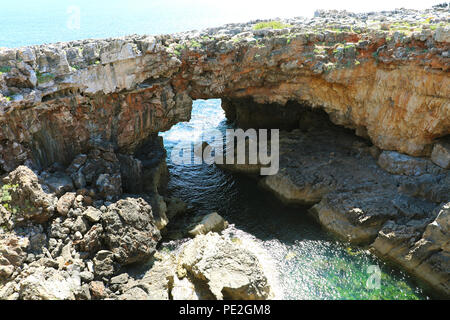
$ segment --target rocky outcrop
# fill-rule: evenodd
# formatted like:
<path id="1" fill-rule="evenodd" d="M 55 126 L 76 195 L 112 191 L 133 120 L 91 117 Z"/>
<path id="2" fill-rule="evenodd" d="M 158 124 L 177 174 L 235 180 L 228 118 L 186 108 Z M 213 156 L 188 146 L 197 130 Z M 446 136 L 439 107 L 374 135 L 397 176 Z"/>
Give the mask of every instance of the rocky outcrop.
<path id="1" fill-rule="evenodd" d="M 130 278 L 114 287 L 118 300 L 167 300 L 171 299 L 178 300 L 219 299 L 242 299 L 249 300 L 274 298 L 274 293 L 268 280 L 257 256 L 243 245 L 232 241 L 228 237 L 211 232 L 205 235 L 199 235 L 185 244 L 178 253 L 165 253 L 159 252 L 155 255 L 156 259 L 143 276 L 137 279 Z"/>
<path id="2" fill-rule="evenodd" d="M 29 241 L 27 238 L 23 238 L 13 235 L 0 235 L 0 283 L 8 280 L 11 275 L 13 275 L 14 271 L 22 265 L 26 258 L 26 250 L 29 245 Z"/>
<path id="3" fill-rule="evenodd" d="M 119 199 L 115 202 L 109 202 L 110 197 L 104 195 L 100 188 L 95 190 L 78 189 L 61 195 L 62 190 L 57 182 L 63 173 L 77 166 L 73 162 L 68 169 L 63 167 L 58 171 L 54 168 L 37 174 L 28 167 L 20 166 L 3 179 L 8 183 L 3 186 L 0 202 L 1 217 L 0 222 L 0 299 L 65 300 L 106 298 L 112 293 L 108 287 L 114 277 L 125 265 L 148 260 L 155 252 L 155 248 L 161 237 L 150 204 L 140 196 L 128 197 L 121 194 L 116 195 Z M 80 157 L 76 159 L 84 158 L 84 163 L 79 162 L 78 170 L 89 164 L 90 156 Z M 102 152 L 102 158 L 115 158 L 115 153 Z M 54 182 L 55 188 L 50 190 L 47 184 L 49 180 Z M 107 170 L 100 165 L 94 166 L 93 170 Z M 147 199 L 153 199 L 148 195 L 142 195 Z M 112 163 L 107 161 L 99 163 Z"/>
<path id="4" fill-rule="evenodd" d="M 253 253 L 242 246 L 233 242 L 229 239 L 214 233 L 208 233 L 210 234 L 197 236 L 192 242 L 188 243 L 181 254 L 178 262 L 181 269 L 178 270 L 178 275 L 188 273 L 197 281 L 203 283 L 216 299 L 260 300 L 269 298 L 273 293 L 258 259 Z"/>
<path id="5" fill-rule="evenodd" d="M 104 40 L 90 40 L 14 49 L 0 49 L 0 115 L 1 167 L 8 172 L 29 159 L 38 167 L 45 167 L 55 162 L 69 164 L 77 154 L 85 153 L 90 140 L 111 142 L 115 151 L 125 154 L 133 153 L 150 135 L 169 129 L 175 123 L 189 119 L 193 98 L 222 98 L 228 117 L 246 122 L 250 113 L 261 126 L 265 119 L 272 119 L 264 126 L 294 123 L 298 118 L 295 111 L 299 104 L 325 110 L 334 123 L 356 130 L 359 135 L 368 137 L 380 148 L 415 155 L 430 155 L 434 140 L 449 134 L 449 59 L 448 42 L 449 38 L 448 9 L 440 7 L 422 11 L 404 10 L 390 12 L 363 14 L 323 12 L 311 19 L 300 18 L 281 21 L 282 29 L 260 29 L 256 22 L 229 25 L 202 31 L 160 36 L 136 36 Z M 257 118 L 262 113 L 271 113 L 271 117 Z"/>
<path id="6" fill-rule="evenodd" d="M 385 225 L 372 245 L 374 249 L 378 254 L 396 262 L 401 265 L 417 277 L 425 281 L 440 292 L 447 296 L 450 291 L 450 275 L 449 271 L 450 261 L 449 233 L 450 229 L 450 203 L 446 203 L 435 210 L 434 215 L 436 215 L 436 219 L 414 220 L 409 221 L 405 224 L 398 224 L 391 221 Z"/>
<path id="7" fill-rule="evenodd" d="M 32 221 L 40 223 L 46 222 L 53 214 L 56 208 L 57 198 L 52 194 L 44 192 L 36 174 L 27 167 L 20 166 L 3 179 L 4 184 L 2 188 L 2 198 L 3 207 L 12 213 L 12 217 L 13 225 L 24 223 L 28 221 Z"/>
<path id="8" fill-rule="evenodd" d="M 443 296 L 449 296 L 449 285 L 448 234 L 449 230 L 446 215 L 450 192 L 450 171 L 436 165 L 429 159 L 410 156 L 391 151 L 381 151 L 368 141 L 357 137 L 351 131 L 338 127 L 316 114 L 310 115 L 305 110 L 305 118 L 316 118 L 324 121 L 316 121 L 315 125 L 280 133 L 280 170 L 276 175 L 260 177 L 259 184 L 273 193 L 288 205 L 305 205 L 310 206 L 309 212 L 323 227 L 343 240 L 354 244 L 370 246 L 378 256 L 393 261 L 426 283 Z"/>

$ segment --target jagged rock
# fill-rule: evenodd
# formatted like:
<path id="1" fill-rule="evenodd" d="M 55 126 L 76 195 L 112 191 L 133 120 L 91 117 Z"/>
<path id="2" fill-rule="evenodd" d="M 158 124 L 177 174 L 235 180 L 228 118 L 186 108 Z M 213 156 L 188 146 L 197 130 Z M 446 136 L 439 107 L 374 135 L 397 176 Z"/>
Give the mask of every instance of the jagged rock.
<path id="1" fill-rule="evenodd" d="M 65 271 L 60 271 L 50 268 L 40 268 L 20 282 L 20 298 L 24 300 L 74 300 L 76 296 L 81 290 L 81 281 L 78 273 L 70 274 Z"/>
<path id="2" fill-rule="evenodd" d="M 123 287 L 124 293 L 118 298 L 121 300 L 168 300 L 171 286 L 172 286 L 175 275 L 176 266 L 175 257 L 168 255 L 163 255 L 160 260 L 155 261 L 153 265 L 144 275 L 141 280 L 129 282 Z"/>
<path id="3" fill-rule="evenodd" d="M 417 221 L 411 220 L 404 224 L 397 224 L 390 220 L 380 231 L 378 236 L 372 246 L 378 254 L 399 264 L 404 268 L 416 276 L 429 284 L 441 294 L 448 297 L 450 290 L 450 249 L 448 236 L 450 228 L 450 203 L 445 203 L 437 208 L 427 219 Z"/>
<path id="4" fill-rule="evenodd" d="M 216 299 L 233 299 L 256 300 L 269 298 L 271 294 L 271 290 L 270 286 L 258 259 L 252 252 L 226 238 L 215 233 L 210 233 L 206 235 L 199 235 L 187 244 L 180 255 L 178 264 L 196 279 L 195 280 L 202 283 L 207 286 L 212 294 Z"/>
<path id="5" fill-rule="evenodd" d="M 397 210 L 392 203 L 386 201 L 392 194 L 392 190 L 380 188 L 378 185 L 372 186 L 356 186 L 347 190 L 338 190 L 325 195 L 321 202 L 313 206 L 310 210 L 311 214 L 318 219 L 325 228 L 347 241 L 358 244 L 367 244 L 374 240 L 382 226 L 387 220 L 397 215 Z"/>
<path id="6" fill-rule="evenodd" d="M 68 216 L 67 215 L 74 202 L 76 195 L 74 192 L 69 192 L 65 194 L 60 198 L 59 199 L 57 203 L 57 211 L 60 215 L 64 216 Z"/>
<path id="7" fill-rule="evenodd" d="M 446 252 L 450 252 L 450 202 L 442 205 L 439 209 L 438 215 L 434 221 L 427 226 L 423 234 L 423 238 L 435 244 L 439 248 Z M 450 263 L 448 266 L 450 267 Z"/>
<path id="8" fill-rule="evenodd" d="M 87 252 L 93 254 L 94 254 L 99 250 L 100 250 L 102 246 L 103 232 L 103 228 L 101 224 L 96 224 L 91 227 L 91 228 L 84 236 L 82 240 L 78 243 L 79 246 L 81 251 Z"/>
<path id="9" fill-rule="evenodd" d="M 124 273 L 123 273 L 119 275 L 112 278 L 111 277 L 110 283 L 111 285 L 118 284 L 124 284 L 128 282 L 128 274 Z"/>
<path id="10" fill-rule="evenodd" d="M 52 216 L 56 208 L 57 198 L 50 194 L 45 193 L 38 181 L 38 178 L 35 173 L 25 166 L 19 166 L 16 170 L 12 171 L 8 176 L 4 178 L 4 181 L 6 190 L 11 199 L 7 201 L 8 205 L 8 210 L 14 210 L 13 219 L 16 224 L 20 224 L 30 220 L 37 223 L 44 223 Z"/>
<path id="11" fill-rule="evenodd" d="M 27 256 L 27 249 L 29 245 L 29 241 L 28 238 L 22 238 L 17 236 L 13 234 L 8 234 L 4 235 L 0 234 L 0 281 L 8 279 L 13 273 L 17 267 L 20 267 L 25 260 Z"/>
<path id="12" fill-rule="evenodd" d="M 427 174 L 420 176 L 415 179 L 407 179 L 401 182 L 398 190 L 401 192 L 413 197 L 418 197 L 437 203 L 441 203 L 450 200 L 450 172 L 445 173 L 447 174 L 435 175 Z"/>
<path id="13" fill-rule="evenodd" d="M 102 195 L 108 200 L 115 199 L 121 195 L 122 193 L 121 177 L 120 174 L 116 174 L 112 175 L 108 174 L 100 174 L 96 181 L 96 185 L 101 195 Z"/>
<path id="14" fill-rule="evenodd" d="M 209 232 L 219 232 L 227 228 L 228 224 L 228 222 L 221 217 L 218 213 L 214 212 L 203 217 L 197 225 L 192 229 L 188 232 L 190 236 L 194 237 L 201 234 L 206 234 Z"/>
<path id="15" fill-rule="evenodd" d="M 450 169 L 450 142 L 448 138 L 446 141 L 442 141 L 435 144 L 432 151 L 431 156 L 431 160 L 437 165 L 445 169 Z"/>
<path id="16" fill-rule="evenodd" d="M 94 299 L 102 299 L 106 298 L 108 294 L 103 282 L 99 281 L 92 281 L 91 283 L 90 281 L 89 287 L 91 294 Z"/>
<path id="17" fill-rule="evenodd" d="M 4 286 L 0 288 L 0 300 L 18 300 L 19 296 L 20 295 L 16 292 L 16 288 L 17 284 L 15 282 L 11 281 L 12 282 L 7 282 Z"/>
<path id="18" fill-rule="evenodd" d="M 195 285 L 186 278 L 181 279 L 181 280 L 176 277 L 174 277 L 174 282 L 172 286 L 171 295 L 173 300 L 197 300 L 201 299 L 202 296 L 196 291 Z"/>
<path id="19" fill-rule="evenodd" d="M 88 209 L 87 210 L 83 212 L 83 216 L 88 220 L 93 223 L 96 223 L 100 221 L 101 215 L 101 211 L 93 207 L 88 207 Z"/>
<path id="20" fill-rule="evenodd" d="M 105 234 L 105 244 L 117 257 L 118 261 L 122 264 L 128 264 L 144 260 L 150 257 L 155 251 L 156 244 L 161 238 L 160 234 L 152 214 L 152 209 L 148 203 L 141 198 L 124 198 L 110 205 L 105 213 L 102 215 L 103 227 Z"/>
<path id="21" fill-rule="evenodd" d="M 47 185 L 52 193 L 55 193 L 56 196 L 60 196 L 67 192 L 73 191 L 73 183 L 71 178 L 63 173 L 59 172 L 52 174 L 44 180 L 45 185 Z"/>
<path id="22" fill-rule="evenodd" d="M 71 230 L 76 232 L 80 232 L 81 234 L 85 234 L 88 230 L 89 226 L 88 222 L 83 217 L 79 216 L 78 216 L 72 226 Z"/>
<path id="23" fill-rule="evenodd" d="M 114 256 L 113 252 L 106 250 L 102 250 L 98 252 L 97 253 L 93 259 L 94 265 L 94 269 L 96 277 L 100 278 L 109 278 L 114 275 L 115 269 Z"/>
<path id="24" fill-rule="evenodd" d="M 73 160 L 69 166 L 66 170 L 67 173 L 72 175 L 73 174 L 79 171 L 80 168 L 86 163 L 87 159 L 87 155 L 83 154 L 78 154 Z"/>

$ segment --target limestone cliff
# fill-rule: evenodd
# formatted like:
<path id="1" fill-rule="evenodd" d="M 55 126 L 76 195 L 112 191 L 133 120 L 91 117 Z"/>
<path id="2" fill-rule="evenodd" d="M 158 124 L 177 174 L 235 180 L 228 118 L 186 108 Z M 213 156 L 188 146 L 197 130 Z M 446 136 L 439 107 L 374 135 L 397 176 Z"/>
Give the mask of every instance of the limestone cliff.
<path id="1" fill-rule="evenodd" d="M 357 134 L 370 138 L 377 147 L 415 155 L 428 155 L 436 139 L 450 134 L 450 83 L 448 75 L 450 63 L 449 50 L 450 34 L 448 7 L 436 7 L 425 11 L 406 10 L 384 13 L 357 14 L 337 12 L 318 12 L 313 19 L 297 18 L 280 22 L 282 29 L 260 28 L 259 21 L 242 24 L 232 24 L 202 31 L 160 36 L 131 36 L 118 39 L 88 40 L 12 49 L 0 48 L 0 163 L 3 170 L 10 171 L 30 158 L 37 167 L 44 167 L 56 161 L 68 164 L 75 155 L 84 152 L 88 140 L 111 141 L 121 153 L 132 153 L 150 134 L 169 129 L 176 122 L 189 120 L 192 98 L 224 98 L 228 114 L 245 120 L 246 108 L 241 99 L 267 105 L 283 114 L 285 106 L 295 102 L 325 110 L 336 124 L 355 129 Z M 290 112 L 279 120 L 291 119 Z"/>

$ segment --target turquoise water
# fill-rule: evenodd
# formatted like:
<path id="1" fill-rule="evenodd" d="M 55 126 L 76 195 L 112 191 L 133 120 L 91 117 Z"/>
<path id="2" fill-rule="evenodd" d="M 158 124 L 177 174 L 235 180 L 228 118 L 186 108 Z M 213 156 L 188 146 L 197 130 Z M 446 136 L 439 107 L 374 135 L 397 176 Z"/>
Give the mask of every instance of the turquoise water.
<path id="1" fill-rule="evenodd" d="M 171 150 L 179 142 L 200 141 L 203 132 L 213 129 L 224 131 L 228 126 L 223 111 L 220 106 L 220 100 L 198 100 L 194 103 L 191 122 L 177 124 L 169 131 L 162 134 L 168 154 L 168 165 L 170 172 L 169 193 L 193 205 L 197 214 L 204 214 L 216 211 L 228 220 L 233 225 L 230 232 L 237 237 L 255 242 L 271 259 L 275 265 L 276 275 L 284 299 L 424 299 L 428 296 L 405 274 L 390 267 L 367 252 L 363 249 L 351 247 L 336 240 L 321 229 L 319 225 L 308 217 L 305 209 L 286 208 L 271 195 L 257 188 L 255 180 L 221 170 L 213 165 L 174 165 L 170 159 Z M 372 274 L 369 266 L 377 266 L 381 272 L 380 289 L 368 289 L 367 284 Z M 169 243 L 165 246 L 176 246 L 176 243 Z"/>

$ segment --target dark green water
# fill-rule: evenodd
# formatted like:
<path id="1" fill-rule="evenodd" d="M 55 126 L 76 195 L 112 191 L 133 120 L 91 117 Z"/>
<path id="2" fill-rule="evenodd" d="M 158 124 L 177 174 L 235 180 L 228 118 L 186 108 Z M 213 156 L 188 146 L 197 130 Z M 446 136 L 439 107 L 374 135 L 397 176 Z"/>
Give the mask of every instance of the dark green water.
<path id="1" fill-rule="evenodd" d="M 246 177 L 223 171 L 213 165 L 202 164 L 174 165 L 170 159 L 171 150 L 179 142 L 199 141 L 206 130 L 217 129 L 223 131 L 228 128 L 224 114 L 220 106 L 220 100 L 199 100 L 194 103 L 191 122 L 178 124 L 169 131 L 162 134 L 168 154 L 168 165 L 170 173 L 169 191 L 171 195 L 179 198 L 193 205 L 197 214 L 204 214 L 216 211 L 229 221 L 232 226 L 227 232 L 231 237 L 237 237 L 255 244 L 268 258 L 263 263 L 270 264 L 279 287 L 278 298 L 289 299 L 427 299 L 427 295 L 408 276 L 377 259 L 364 249 L 351 247 L 338 241 L 321 229 L 319 225 L 308 216 L 305 209 L 285 207 L 271 195 L 256 187 L 256 181 Z M 168 247 L 175 247 L 178 243 L 166 243 Z M 379 275 L 379 288 L 374 277 Z"/>

